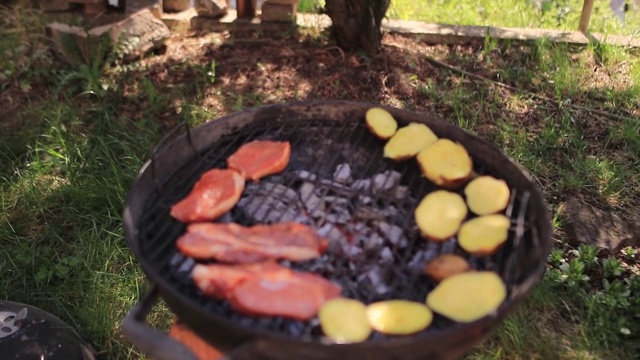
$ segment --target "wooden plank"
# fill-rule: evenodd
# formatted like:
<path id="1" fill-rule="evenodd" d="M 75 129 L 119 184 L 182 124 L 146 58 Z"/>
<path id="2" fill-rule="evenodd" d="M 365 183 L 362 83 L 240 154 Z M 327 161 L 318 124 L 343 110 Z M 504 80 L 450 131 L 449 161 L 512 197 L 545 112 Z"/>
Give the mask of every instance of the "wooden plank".
<path id="1" fill-rule="evenodd" d="M 581 12 L 581 16 L 579 22 L 578 30 L 583 33 L 586 33 L 588 30 L 591 16 L 594 5 L 595 0 L 584 0 L 583 7 Z"/>

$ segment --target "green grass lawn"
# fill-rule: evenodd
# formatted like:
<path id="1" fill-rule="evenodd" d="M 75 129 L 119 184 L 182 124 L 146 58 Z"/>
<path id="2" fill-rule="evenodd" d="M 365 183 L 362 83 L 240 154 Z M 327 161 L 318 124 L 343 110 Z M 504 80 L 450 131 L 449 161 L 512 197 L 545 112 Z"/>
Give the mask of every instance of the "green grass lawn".
<path id="1" fill-rule="evenodd" d="M 330 48 L 323 36 L 304 34 L 279 46 L 268 43 L 284 55 L 241 63 L 225 56 L 220 33 L 186 38 L 169 46 L 168 55 L 153 55 L 134 65 L 98 60 L 72 68 L 51 55 L 43 45 L 41 15 L 22 9 L 0 8 L 0 89 L 3 114 L 0 126 L 0 298 L 38 306 L 64 319 L 95 345 L 104 359 L 142 359 L 117 333 L 121 319 L 148 285 L 123 237 L 122 212 L 128 188 L 153 147 L 171 127 L 185 121 L 194 126 L 245 107 L 308 99 L 340 98 L 375 102 L 434 114 L 494 143 L 530 171 L 542 189 L 554 218 L 554 249 L 548 264 L 549 271 L 527 301 L 497 331 L 471 353 L 468 359 L 631 359 L 640 357 L 640 284 L 637 249 L 629 248 L 614 256 L 596 254 L 592 248 L 569 246 L 558 207 L 572 195 L 629 217 L 637 216 L 637 205 L 640 200 L 640 62 L 636 52 L 600 45 L 577 48 L 542 41 L 526 45 L 485 40 L 482 46 L 430 46 L 393 37 L 385 42 L 388 69 L 375 68 L 375 62 L 348 68 L 338 57 L 330 57 Z M 457 18 L 462 11 L 451 11 L 453 3 L 439 2 L 443 9 L 424 13 L 428 21 L 475 23 L 477 18 Z M 246 78 L 259 79 L 266 68 L 284 78 L 297 73 L 296 81 L 273 90 L 263 83 L 247 84 Z M 161 304 L 148 320 L 158 328 L 167 329 L 172 317 Z M 537 22 L 503 23 L 481 20 L 498 26 L 541 26 Z M 429 65 L 427 58 L 444 62 L 467 73 Z M 171 57 L 171 48 L 193 50 L 182 57 Z M 396 2 L 391 13 L 404 18 L 402 2 Z M 327 76 L 303 77 L 327 67 Z M 250 53 L 251 46 L 233 45 Z M 215 51 L 197 52 L 201 45 Z M 482 75 L 486 80 L 470 77 L 468 73 Z M 309 55 L 309 62 L 296 60 Z"/>

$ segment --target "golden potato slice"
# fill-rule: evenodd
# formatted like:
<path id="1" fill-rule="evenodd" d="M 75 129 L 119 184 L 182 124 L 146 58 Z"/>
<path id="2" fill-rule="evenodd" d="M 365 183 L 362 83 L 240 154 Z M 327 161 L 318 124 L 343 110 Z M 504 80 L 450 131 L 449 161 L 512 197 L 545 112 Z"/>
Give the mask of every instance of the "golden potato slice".
<path id="1" fill-rule="evenodd" d="M 505 181 L 491 176 L 480 176 L 469 182 L 466 186 L 464 192 L 469 209 L 474 213 L 478 215 L 485 215 L 498 213 L 507 207 L 510 197 L 510 191 L 509 187 Z"/>
<path id="2" fill-rule="evenodd" d="M 409 159 L 436 142 L 437 136 L 432 132 L 430 128 L 423 124 L 419 123 L 412 123 L 397 130 L 397 131 L 388 141 L 384 148 L 384 157 L 399 161 Z"/>
<path id="3" fill-rule="evenodd" d="M 384 109 L 375 107 L 368 110 L 365 115 L 365 121 L 367 126 L 373 134 L 382 139 L 388 139 L 392 137 L 397 131 L 398 125 L 396 121 L 390 113 Z"/>
<path id="4" fill-rule="evenodd" d="M 320 309 L 318 315 L 321 327 L 325 335 L 337 343 L 350 343 L 361 342 L 367 339 L 372 331 L 367 315 L 366 306 L 361 302 L 356 300 L 344 298 L 337 298 L 327 301 Z"/>
<path id="5" fill-rule="evenodd" d="M 472 322 L 492 313 L 502 304 L 506 297 L 506 287 L 499 275 L 494 272 L 484 271 L 479 272 L 467 272 L 451 276 L 439 283 L 437 287 L 429 293 L 426 299 L 426 304 L 431 310 L 455 321 L 467 323 Z"/>
<path id="6" fill-rule="evenodd" d="M 471 267 L 467 260 L 458 255 L 452 254 L 442 254 L 428 263 L 425 268 L 425 274 L 433 279 L 437 281 L 441 281 L 451 276 L 468 271 Z"/>
<path id="7" fill-rule="evenodd" d="M 433 318 L 433 314 L 429 308 L 422 303 L 404 300 L 389 300 L 370 304 L 366 310 L 370 325 L 376 330 L 382 333 L 392 335 L 408 335 L 426 329 L 431 323 Z"/>
<path id="8" fill-rule="evenodd" d="M 458 231 L 463 221 L 467 214 L 467 206 L 463 199 L 460 195 L 444 190 L 438 190 L 428 194 L 423 198 L 417 207 L 414 214 L 417 225 L 422 235 L 434 241 L 443 241 L 455 235 Z"/>
<path id="9" fill-rule="evenodd" d="M 508 233 L 511 223 L 509 218 L 500 214 L 493 215 L 486 215 L 478 217 L 465 222 L 461 227 L 458 234 L 458 242 L 461 248 L 473 255 L 480 256 L 490 255 L 496 252 L 499 247 L 508 239 Z"/>
<path id="10" fill-rule="evenodd" d="M 472 172 L 472 160 L 464 147 L 460 144 L 447 139 L 439 139 L 430 146 L 418 153 L 417 159 L 424 175 L 431 181 L 437 185 L 446 188 L 455 188 L 463 184 L 470 176 Z"/>

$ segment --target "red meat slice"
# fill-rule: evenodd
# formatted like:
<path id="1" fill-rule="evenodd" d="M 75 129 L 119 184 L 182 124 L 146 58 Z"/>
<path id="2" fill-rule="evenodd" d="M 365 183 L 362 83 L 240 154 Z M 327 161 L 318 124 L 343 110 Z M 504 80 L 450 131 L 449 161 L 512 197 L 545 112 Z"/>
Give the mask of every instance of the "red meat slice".
<path id="1" fill-rule="evenodd" d="M 233 154 L 226 160 L 229 168 L 239 171 L 246 179 L 250 179 L 256 181 L 265 176 L 281 172 L 285 169 L 289 161 L 291 152 L 291 148 L 289 142 L 281 142 L 262 140 L 256 140 L 243 145 Z"/>
<path id="2" fill-rule="evenodd" d="M 183 222 L 196 222 L 216 219 L 234 207 L 239 200 L 244 188 L 245 181 L 241 174 L 236 171 L 227 169 L 212 169 L 203 174 L 194 186 L 191 192 L 183 199 L 172 206 L 170 213 L 173 217 Z"/>
<path id="3" fill-rule="evenodd" d="M 247 315 L 268 316 L 280 316 L 300 320 L 308 320 L 315 316 L 322 305 L 330 299 L 340 296 L 341 288 L 333 283 L 315 274 L 309 273 L 296 272 L 275 263 L 269 262 L 260 264 L 244 265 L 196 265 L 193 270 L 192 275 L 197 286 L 207 295 L 218 298 L 226 298 L 234 309 Z"/>
<path id="4" fill-rule="evenodd" d="M 293 261 L 303 261 L 318 257 L 323 253 L 327 245 L 327 241 L 319 236 L 313 228 L 305 225 L 293 222 L 286 222 L 269 225 L 257 225 L 250 227 L 246 227 L 233 223 L 198 223 L 189 225 L 185 234 L 177 239 L 177 247 L 185 255 L 199 259 L 214 259 L 221 262 L 230 263 L 252 263 L 268 260 L 285 259 Z"/>

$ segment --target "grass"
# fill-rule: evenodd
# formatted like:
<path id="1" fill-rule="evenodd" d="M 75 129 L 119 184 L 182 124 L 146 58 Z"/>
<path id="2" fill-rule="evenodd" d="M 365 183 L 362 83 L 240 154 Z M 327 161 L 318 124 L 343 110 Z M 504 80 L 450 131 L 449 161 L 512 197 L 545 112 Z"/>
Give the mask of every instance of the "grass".
<path id="1" fill-rule="evenodd" d="M 640 286 L 637 269 L 639 255 L 630 248 L 614 256 L 599 255 L 595 263 L 588 250 L 568 244 L 562 217 L 557 214 L 562 202 L 574 196 L 627 217 L 635 217 L 640 196 L 640 61 L 632 51 L 608 46 L 594 46 L 578 49 L 542 41 L 526 45 L 486 39 L 482 46 L 430 46 L 393 37 L 385 42 L 385 67 L 375 68 L 376 61 L 357 68 L 346 65 L 321 36 L 305 41 L 305 35 L 272 47 L 272 59 L 265 53 L 256 61 L 254 43 L 220 46 L 222 35 L 187 38 L 162 53 L 128 65 L 103 57 L 71 68 L 47 52 L 40 36 L 43 30 L 39 14 L 19 7 L 0 9 L 0 90 L 4 116 L 0 126 L 0 282 L 0 298 L 28 303 L 58 315 L 94 344 L 104 359 L 137 359 L 144 358 L 118 335 L 119 322 L 148 285 L 123 237 L 122 212 L 127 190 L 155 144 L 174 126 L 184 121 L 194 126 L 233 111 L 269 103 L 337 97 L 390 104 L 411 110 L 430 112 L 494 143 L 530 171 L 544 192 L 554 217 L 554 251 L 549 261 L 549 271 L 524 304 L 497 331 L 469 355 L 468 359 L 633 359 L 639 355 Z M 159 329 L 167 329 L 172 319 L 161 303 L 148 320 Z M 426 56 L 453 65 L 466 73 L 426 63 Z M 196 51 L 206 45 L 217 50 L 203 54 Z M 396 12 L 404 3 L 394 2 Z M 468 74 L 481 74 L 487 81 Z M 453 16 L 445 22 L 460 21 Z"/>
<path id="2" fill-rule="evenodd" d="M 523 0 L 487 1 L 480 2 L 471 0 L 432 0 L 421 2 L 418 7 L 415 2 L 406 0 L 391 1 L 388 17 L 395 18 L 445 24 L 494 26 L 507 27 L 558 29 L 568 31 L 573 31 L 577 30 L 583 4 L 582 0 L 552 0 L 540 1 L 540 5 L 536 7 L 536 2 Z M 609 1 L 595 2 L 590 25 L 590 31 L 608 34 L 622 34 L 638 37 L 640 26 L 640 11 L 630 11 L 626 13 L 624 23 L 617 18 L 609 7 Z"/>

